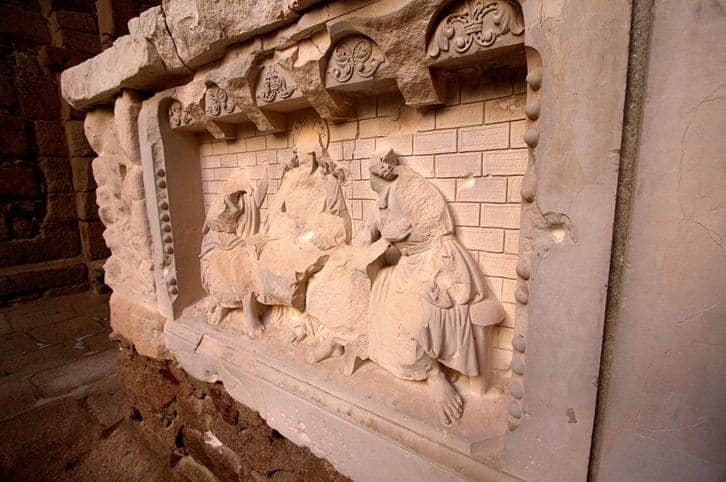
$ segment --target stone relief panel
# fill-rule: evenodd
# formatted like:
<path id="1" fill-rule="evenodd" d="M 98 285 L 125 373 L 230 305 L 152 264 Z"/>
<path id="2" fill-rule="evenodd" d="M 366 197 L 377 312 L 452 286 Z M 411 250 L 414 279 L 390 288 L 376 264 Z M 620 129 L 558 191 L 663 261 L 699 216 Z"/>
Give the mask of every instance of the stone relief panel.
<path id="1" fill-rule="evenodd" d="M 449 426 L 462 418 L 465 398 L 447 379 L 450 372 L 471 378 L 480 377 L 492 364 L 486 357 L 484 330 L 505 320 L 505 311 L 488 286 L 478 260 L 462 243 L 447 198 L 432 181 L 401 161 L 390 147 L 368 155 L 364 181 L 373 194 L 371 216 L 357 224 L 356 235 L 352 235 L 350 187 L 352 174 L 341 166 L 350 164 L 332 159 L 330 126 L 313 114 L 294 121 L 289 137 L 291 149 L 277 149 L 282 174 L 271 174 L 273 166 L 262 163 L 231 168 L 208 208 L 201 254 L 203 286 L 210 296 L 194 308 L 216 329 L 237 331 L 254 339 L 283 339 L 300 345 L 309 364 L 340 356 L 342 373 L 352 376 L 362 361 L 371 361 L 402 380 L 426 381 L 441 422 Z M 252 160 L 269 158 L 260 151 Z M 248 148 L 256 142 L 252 136 L 245 141 Z M 267 146 L 274 142 L 274 136 L 267 136 Z"/>
<path id="2" fill-rule="evenodd" d="M 513 39 L 508 37 L 514 37 L 517 43 L 523 41 L 524 25 L 521 9 L 518 4 L 511 0 L 478 0 L 467 2 L 460 2 L 440 19 L 428 43 L 427 51 L 430 58 L 435 61 L 472 54 L 504 44 L 511 44 Z"/>

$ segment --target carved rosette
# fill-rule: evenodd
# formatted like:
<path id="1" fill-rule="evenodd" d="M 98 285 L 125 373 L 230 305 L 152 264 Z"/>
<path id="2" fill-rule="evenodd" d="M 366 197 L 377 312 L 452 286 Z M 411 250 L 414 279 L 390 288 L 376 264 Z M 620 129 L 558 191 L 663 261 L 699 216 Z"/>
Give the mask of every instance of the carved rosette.
<path id="1" fill-rule="evenodd" d="M 323 149 L 327 149 L 329 142 L 329 130 L 327 122 L 316 116 L 311 115 L 299 118 L 294 122 L 292 128 L 293 140 L 294 146 L 309 145 L 312 138 L 317 140 Z"/>
<path id="2" fill-rule="evenodd" d="M 235 108 L 234 102 L 230 100 L 226 91 L 219 87 L 215 86 L 207 89 L 204 99 L 204 103 L 205 111 L 207 115 L 216 117 L 225 114 L 230 114 L 234 112 Z"/>
<path id="3" fill-rule="evenodd" d="M 257 96 L 260 101 L 264 103 L 270 103 L 277 102 L 289 99 L 296 93 L 297 89 L 293 83 L 274 65 L 265 68 L 260 76 L 260 80 L 258 84 L 258 92 Z"/>
<path id="4" fill-rule="evenodd" d="M 520 7 L 516 4 L 508 0 L 478 0 L 470 8 L 465 5 L 453 13 L 445 16 L 438 24 L 429 42 L 428 55 L 435 60 L 441 56 L 443 51 L 451 56 L 459 56 L 492 47 L 501 37 L 509 33 L 515 36 L 521 36 L 524 31 L 523 17 Z"/>
<path id="5" fill-rule="evenodd" d="M 169 118 L 169 122 L 172 128 L 175 128 L 190 124 L 192 119 L 188 112 L 186 112 L 182 105 L 180 101 L 173 101 L 170 105 L 168 111 Z"/>
<path id="6" fill-rule="evenodd" d="M 385 64 L 386 60 L 380 48 L 369 39 L 359 35 L 354 35 L 341 40 L 334 48 L 329 58 L 326 75 L 327 85 L 362 81 L 374 78 Z"/>

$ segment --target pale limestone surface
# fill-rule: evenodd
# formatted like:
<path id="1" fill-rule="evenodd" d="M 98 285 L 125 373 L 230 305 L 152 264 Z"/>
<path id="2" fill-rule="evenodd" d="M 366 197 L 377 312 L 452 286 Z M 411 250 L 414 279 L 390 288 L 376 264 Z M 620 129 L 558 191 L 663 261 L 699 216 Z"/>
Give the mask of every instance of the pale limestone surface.
<path id="1" fill-rule="evenodd" d="M 150 306 L 122 305 L 111 316 L 135 320 L 118 331 L 156 357 L 171 354 L 196 378 L 222 381 L 233 396 L 261 413 L 273 428 L 331 460 L 341 472 L 363 480 L 407 480 L 424 473 L 433 480 L 464 478 L 556 480 L 581 480 L 587 477 L 600 357 L 628 53 L 629 6 L 624 2 L 558 0 L 551 2 L 395 0 L 311 3 L 170 0 L 131 22 L 130 36 L 96 58 L 63 73 L 63 95 L 74 106 L 84 108 L 111 103 L 124 87 L 157 92 L 142 103 L 137 127 L 144 196 L 150 234 L 134 235 L 154 259 Z M 232 285 L 231 313 L 209 317 L 199 258 L 204 222 L 227 209 L 237 217 L 225 243 L 240 243 L 246 254 L 213 263 L 210 295 Z M 100 107 L 91 116 L 102 133 L 110 115 Z M 299 118 L 307 118 L 316 146 L 296 128 Z M 244 215 L 260 220 L 261 231 L 239 227 Z M 125 245 L 107 221 L 115 255 Z M 224 187 L 236 176 L 245 176 L 244 189 Z M 93 149 L 109 149 L 97 139 Z M 91 73 L 108 70 L 99 80 Z"/>
<path id="2" fill-rule="evenodd" d="M 669 2 L 658 3 L 653 16 L 652 45 L 647 66 L 647 86 L 644 93 L 643 128 L 639 142 L 639 161 L 632 207 L 630 239 L 624 262 L 629 266 L 623 276 L 619 321 L 613 334 L 609 390 L 602 403 L 607 407 L 601 428 L 602 444 L 595 461 L 598 475 L 603 481 L 629 477 L 644 481 L 667 480 L 717 480 L 725 473 L 723 450 L 726 438 L 723 404 L 726 394 L 723 378 L 726 368 L 723 342 L 726 336 L 726 279 L 725 275 L 726 197 L 723 187 L 726 159 L 723 153 L 726 112 L 726 89 L 722 83 L 726 52 L 717 49 L 703 56 L 712 46 L 726 41 L 723 7 L 711 2 Z M 632 367 L 652 359 L 646 374 Z M 697 31 L 685 33 L 682 25 L 698 25 Z"/>

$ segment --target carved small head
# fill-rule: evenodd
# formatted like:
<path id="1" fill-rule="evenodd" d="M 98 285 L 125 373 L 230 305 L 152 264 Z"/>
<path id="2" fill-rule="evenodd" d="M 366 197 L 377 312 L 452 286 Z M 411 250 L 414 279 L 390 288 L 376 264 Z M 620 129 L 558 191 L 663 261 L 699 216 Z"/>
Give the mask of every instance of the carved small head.
<path id="1" fill-rule="evenodd" d="M 377 152 L 370 158 L 369 170 L 372 175 L 376 176 L 388 181 L 395 179 L 399 175 L 395 172 L 395 168 L 398 166 L 398 160 L 396 155 L 392 149 Z"/>

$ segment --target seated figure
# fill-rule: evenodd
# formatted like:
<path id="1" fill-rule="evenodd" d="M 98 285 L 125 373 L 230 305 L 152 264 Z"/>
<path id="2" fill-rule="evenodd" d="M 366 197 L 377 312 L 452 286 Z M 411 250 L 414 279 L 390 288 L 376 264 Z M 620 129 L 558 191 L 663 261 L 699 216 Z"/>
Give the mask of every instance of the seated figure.
<path id="1" fill-rule="evenodd" d="M 479 376 L 480 366 L 469 307 L 487 297 L 484 279 L 477 262 L 455 236 L 455 229 L 446 201 L 434 185 L 408 167 L 399 165 L 393 151 L 375 155 L 370 164 L 371 186 L 378 196 L 378 216 L 364 227 L 358 242 L 385 242 L 398 256 L 387 256 L 387 264 L 378 271 L 372 284 L 367 315 L 368 357 L 401 379 L 426 380 L 431 388 L 438 413 L 445 424 L 451 424 L 462 416 L 463 399 L 446 377 L 442 365 L 468 376 Z"/>
<path id="2" fill-rule="evenodd" d="M 243 309 L 243 331 L 254 338 L 264 330 L 258 315 L 258 303 L 271 306 L 292 307 L 300 311 L 304 311 L 307 281 L 311 275 L 321 269 L 334 248 L 350 241 L 350 221 L 341 186 L 345 178 L 344 172 L 336 166 L 318 143 L 306 148 L 299 157 L 297 151 L 286 166 L 279 189 L 270 203 L 267 220 L 260 230 L 259 210 L 267 190 L 267 181 L 263 181 L 256 190 L 241 171 L 227 183 L 212 207 L 205 223 L 201 257 L 201 265 L 203 286 L 212 299 L 210 323 L 219 324 L 232 310 Z"/>
<path id="3" fill-rule="evenodd" d="M 200 258 L 202 285 L 210 297 L 209 310 L 211 323 L 217 325 L 231 310 L 242 308 L 245 316 L 244 320 L 247 330 L 258 330 L 253 295 L 257 290 L 257 276 L 251 266 L 255 256 L 246 240 L 257 234 L 260 226 L 259 210 L 267 191 L 267 181 L 262 181 L 257 188 L 251 183 L 243 171 L 238 171 L 223 185 L 222 190 L 211 207 L 205 220 Z"/>

